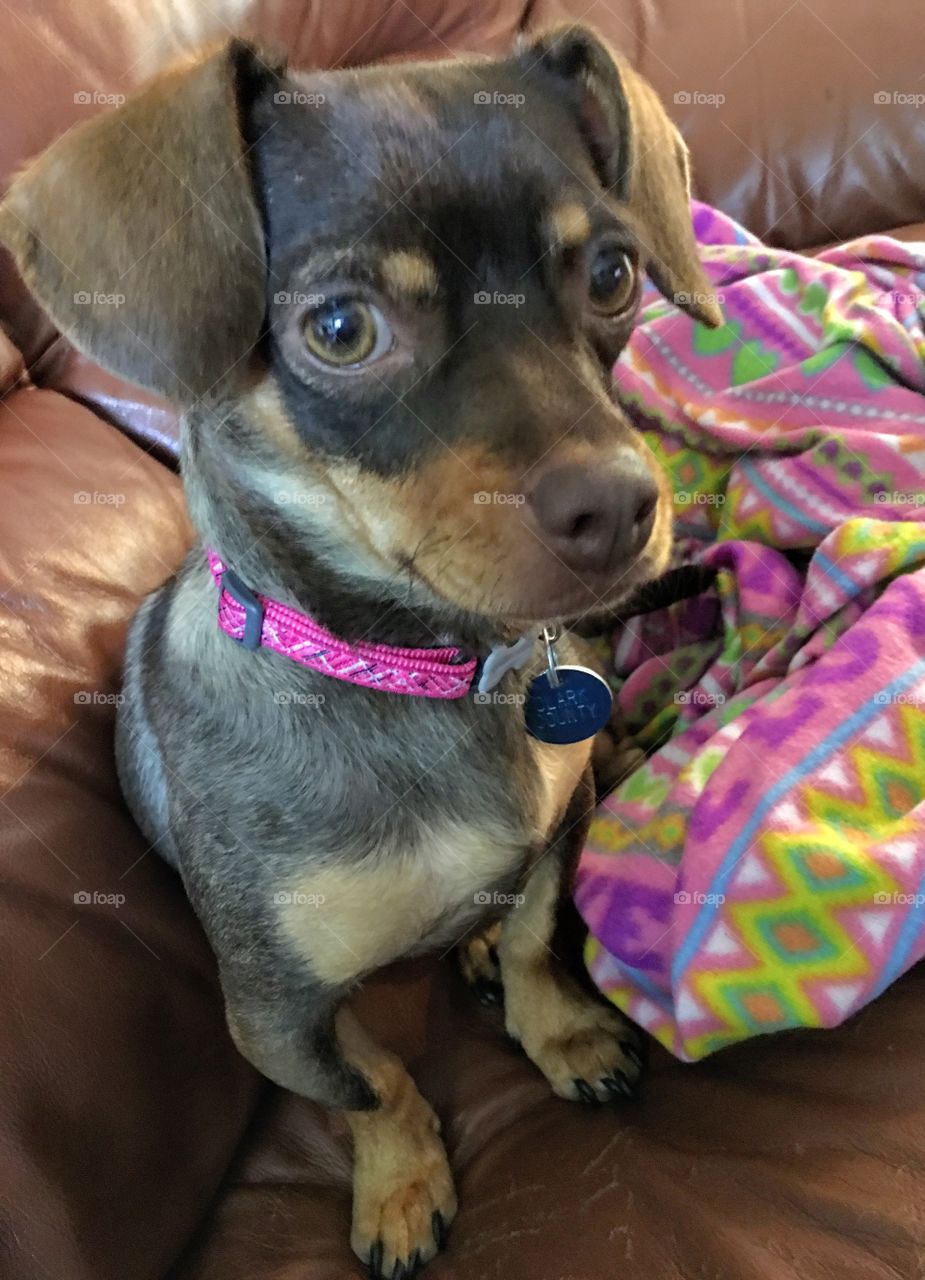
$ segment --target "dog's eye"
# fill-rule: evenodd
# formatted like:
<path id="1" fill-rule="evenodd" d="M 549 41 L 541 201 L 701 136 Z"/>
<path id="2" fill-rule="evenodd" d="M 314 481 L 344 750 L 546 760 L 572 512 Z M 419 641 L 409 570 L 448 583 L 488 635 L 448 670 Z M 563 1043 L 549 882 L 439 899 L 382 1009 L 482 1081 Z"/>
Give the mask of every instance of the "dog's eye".
<path id="1" fill-rule="evenodd" d="M 307 313 L 303 323 L 305 341 L 310 353 L 323 364 L 343 369 L 368 364 L 385 354 L 392 347 L 392 333 L 379 308 L 362 300 L 345 298 L 330 300 Z"/>
<path id="2" fill-rule="evenodd" d="M 590 260 L 588 289 L 591 302 L 596 311 L 608 316 L 617 316 L 629 310 L 635 301 L 638 287 L 637 274 L 635 264 L 627 252 L 615 245 L 607 245 L 597 249 Z"/>

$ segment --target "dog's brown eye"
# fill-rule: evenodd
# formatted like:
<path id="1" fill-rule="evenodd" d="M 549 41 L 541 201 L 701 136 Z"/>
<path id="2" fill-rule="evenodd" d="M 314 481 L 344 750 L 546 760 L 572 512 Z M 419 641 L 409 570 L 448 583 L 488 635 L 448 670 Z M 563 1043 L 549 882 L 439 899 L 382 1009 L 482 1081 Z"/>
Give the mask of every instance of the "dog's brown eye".
<path id="1" fill-rule="evenodd" d="M 391 332 L 379 309 L 359 299 L 336 299 L 328 301 L 308 313 L 303 323 L 306 345 L 313 356 L 324 364 L 342 369 L 369 363 L 389 350 L 392 342 Z"/>
<path id="2" fill-rule="evenodd" d="M 612 316 L 621 314 L 629 310 L 635 300 L 637 292 L 637 275 L 634 262 L 625 251 L 614 245 L 600 247 L 592 257 L 589 269 L 589 297 L 594 308 L 601 313 Z"/>

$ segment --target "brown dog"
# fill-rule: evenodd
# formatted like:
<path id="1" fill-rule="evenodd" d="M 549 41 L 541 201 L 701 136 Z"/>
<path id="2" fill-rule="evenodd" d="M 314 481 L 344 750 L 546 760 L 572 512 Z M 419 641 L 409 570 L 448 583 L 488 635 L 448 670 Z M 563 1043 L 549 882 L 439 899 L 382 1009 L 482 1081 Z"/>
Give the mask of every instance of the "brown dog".
<path id="1" fill-rule="evenodd" d="M 581 28 L 537 39 L 505 59 L 291 76 L 240 41 L 164 75 L 121 108 L 70 131 L 17 181 L 0 211 L 0 228 L 25 277 L 62 330 L 99 362 L 182 406 L 182 473 L 201 540 L 177 575 L 144 603 L 131 630 L 117 746 L 124 791 L 145 833 L 181 875 L 216 952 L 231 1032 L 242 1052 L 275 1082 L 346 1113 L 356 1149 L 352 1246 L 376 1276 L 406 1277 L 441 1247 L 456 1201 L 436 1118 L 397 1059 L 370 1043 L 345 1003 L 364 975 L 401 956 L 468 938 L 464 968 L 474 982 L 503 984 L 506 1026 L 561 1096 L 599 1102 L 628 1094 L 640 1071 L 635 1031 L 560 964 L 549 945 L 593 806 L 592 739 L 554 746 L 526 733 L 524 701 L 544 661 L 542 648 L 482 696 L 409 696 L 358 683 L 355 666 L 325 673 L 325 655 L 383 645 L 386 664 L 410 649 L 443 671 L 558 626 L 614 605 L 666 567 L 671 523 L 666 480 L 610 397 L 611 369 L 632 328 L 642 272 L 699 321 L 718 324 L 690 231 L 686 150 L 649 88 Z M 275 609 L 297 613 L 330 646 L 286 650 L 270 625 Z M 595 745 L 597 762 L 614 773 L 612 734 Z M 567 631 L 558 641 L 560 661 L 576 654 Z"/>

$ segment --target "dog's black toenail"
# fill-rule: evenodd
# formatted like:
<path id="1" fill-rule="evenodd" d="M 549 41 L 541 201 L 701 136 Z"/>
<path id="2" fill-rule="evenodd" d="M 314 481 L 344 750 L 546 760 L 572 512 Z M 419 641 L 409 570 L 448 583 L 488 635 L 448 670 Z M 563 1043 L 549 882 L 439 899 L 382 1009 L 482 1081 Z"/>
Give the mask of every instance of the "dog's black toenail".
<path id="1" fill-rule="evenodd" d="M 627 1042 L 620 1042 L 620 1048 L 622 1053 L 637 1070 L 641 1070 L 643 1065 L 642 1057 L 633 1045 Z"/>
<path id="2" fill-rule="evenodd" d="M 598 1100 L 592 1087 L 584 1080 L 579 1078 L 574 1078 L 573 1083 L 579 1098 L 582 1103 L 594 1105 Z"/>
<path id="3" fill-rule="evenodd" d="M 406 1269 L 406 1266 L 400 1260 L 395 1263 L 392 1273 L 391 1280 L 407 1280 L 412 1273 Z"/>
<path id="4" fill-rule="evenodd" d="M 497 946 L 493 944 L 488 948 L 488 956 L 491 962 L 496 968 L 500 968 L 500 960 Z"/>
<path id="5" fill-rule="evenodd" d="M 439 1250 L 444 1249 L 448 1235 L 448 1228 L 444 1218 L 440 1211 L 434 1211 L 432 1218 L 432 1234 Z"/>
<path id="6" fill-rule="evenodd" d="M 382 1268 L 384 1252 L 384 1244 L 382 1240 L 377 1240 L 371 1248 L 368 1260 L 368 1267 L 371 1280 L 385 1280 L 384 1274 Z"/>
<path id="7" fill-rule="evenodd" d="M 423 1265 L 420 1250 L 416 1250 L 406 1265 L 406 1273 L 409 1280 L 416 1275 Z"/>
<path id="8" fill-rule="evenodd" d="M 634 1093 L 632 1086 L 623 1074 L 618 1072 L 612 1076 L 603 1079 L 601 1082 L 608 1093 L 613 1096 L 632 1097 Z"/>
<path id="9" fill-rule="evenodd" d="M 497 1006 L 503 1003 L 504 993 L 502 983 L 483 977 L 478 977 L 471 986 L 476 997 L 481 1003 L 491 1006 Z"/>

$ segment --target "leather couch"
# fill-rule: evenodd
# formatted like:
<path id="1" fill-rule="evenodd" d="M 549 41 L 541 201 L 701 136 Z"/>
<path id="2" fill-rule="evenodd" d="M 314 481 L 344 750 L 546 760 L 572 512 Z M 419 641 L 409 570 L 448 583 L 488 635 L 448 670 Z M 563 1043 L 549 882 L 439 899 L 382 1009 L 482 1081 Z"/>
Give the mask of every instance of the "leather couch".
<path id="1" fill-rule="evenodd" d="M 3 259 L 0 273 L 0 1061 L 0 1275 L 21 1280 L 344 1280 L 360 1273 L 348 1247 L 349 1167 L 343 1142 L 316 1107 L 267 1087 L 235 1052 L 224 1027 L 212 958 L 175 877 L 146 846 L 120 799 L 112 761 L 112 729 L 125 627 L 138 601 L 176 566 L 191 536 L 175 471 L 176 427 L 171 412 L 91 366 L 52 331 Z M 925 1274 L 925 973 L 915 970 L 841 1030 L 768 1038 L 685 1067 L 654 1046 L 643 1098 L 621 1110 L 588 1111 L 557 1100 L 445 965 L 420 963 L 385 973 L 363 993 L 369 1023 L 405 1060 L 442 1117 L 462 1200 L 448 1252 L 429 1267 L 432 1280 L 752 1280 L 912 1280 Z M 799 248 L 890 229 L 925 238 L 925 124 L 922 11 L 915 0 L 646 0 L 358 0 L 338 5 L 318 0 L 13 0 L 0 6 L 0 181 L 77 120 L 107 105 L 180 51 L 239 28 L 260 34 L 304 67 L 505 49 L 519 29 L 539 29 L 570 14 L 596 24 L 659 88 L 691 145 L 698 192 L 776 244 Z"/>

